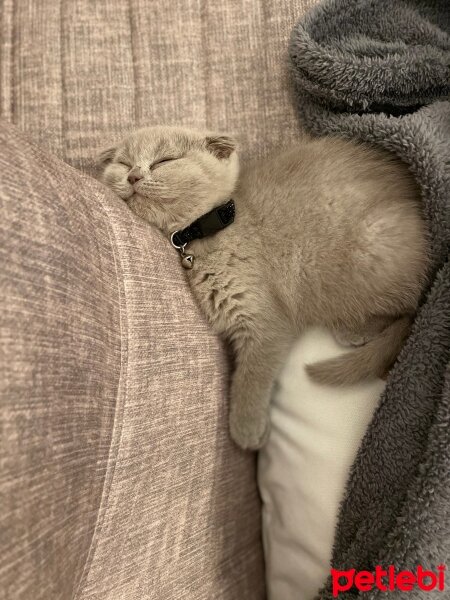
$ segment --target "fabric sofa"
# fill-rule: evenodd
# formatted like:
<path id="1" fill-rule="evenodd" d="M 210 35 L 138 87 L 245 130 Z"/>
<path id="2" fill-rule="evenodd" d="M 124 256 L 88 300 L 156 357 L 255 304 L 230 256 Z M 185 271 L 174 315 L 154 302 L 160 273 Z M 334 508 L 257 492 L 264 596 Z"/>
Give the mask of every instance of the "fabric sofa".
<path id="1" fill-rule="evenodd" d="M 259 502 L 253 454 L 240 451 L 230 441 L 227 429 L 228 361 L 224 347 L 211 333 L 189 294 L 177 256 L 163 236 L 131 214 L 125 205 L 93 178 L 95 154 L 129 130 L 144 125 L 177 123 L 233 133 L 240 139 L 243 156 L 260 155 L 297 137 L 298 129 L 291 102 L 286 63 L 287 39 L 293 24 L 313 2 L 288 0 L 282 2 L 220 1 L 105 0 L 101 2 L 33 0 L 5 1 L 1 7 L 1 97 L 0 160 L 1 166 L 1 392 L 0 485 L 2 513 L 0 573 L 0 598 L 7 600 L 100 599 L 261 599 L 265 597 Z"/>

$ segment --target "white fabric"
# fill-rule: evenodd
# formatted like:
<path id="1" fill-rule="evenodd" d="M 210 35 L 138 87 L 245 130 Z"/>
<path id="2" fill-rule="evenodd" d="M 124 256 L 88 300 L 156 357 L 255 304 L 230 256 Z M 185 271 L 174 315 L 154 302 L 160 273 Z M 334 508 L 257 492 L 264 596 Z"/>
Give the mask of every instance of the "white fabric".
<path id="1" fill-rule="evenodd" d="M 381 380 L 344 388 L 333 388 L 314 384 L 305 373 L 304 364 L 336 355 L 345 351 L 327 332 L 316 329 L 307 332 L 295 346 L 281 375 L 273 399 L 271 411 L 272 431 L 266 447 L 259 452 L 258 473 L 260 491 L 263 502 L 263 535 L 269 600 L 311 600 L 329 574 L 331 553 L 339 506 L 342 499 L 349 471 L 384 386 Z"/>

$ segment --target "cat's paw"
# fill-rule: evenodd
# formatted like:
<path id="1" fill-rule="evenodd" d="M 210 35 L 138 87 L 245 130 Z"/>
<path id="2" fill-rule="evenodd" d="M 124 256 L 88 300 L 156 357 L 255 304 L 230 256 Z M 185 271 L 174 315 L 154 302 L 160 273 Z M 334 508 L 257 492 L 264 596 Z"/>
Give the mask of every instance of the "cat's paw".
<path id="1" fill-rule="evenodd" d="M 249 419 L 240 414 L 239 411 L 231 411 L 230 416 L 230 435 L 236 444 L 243 449 L 248 450 L 257 450 L 264 446 L 268 439 L 270 432 L 270 421 L 268 417 L 253 416 Z"/>

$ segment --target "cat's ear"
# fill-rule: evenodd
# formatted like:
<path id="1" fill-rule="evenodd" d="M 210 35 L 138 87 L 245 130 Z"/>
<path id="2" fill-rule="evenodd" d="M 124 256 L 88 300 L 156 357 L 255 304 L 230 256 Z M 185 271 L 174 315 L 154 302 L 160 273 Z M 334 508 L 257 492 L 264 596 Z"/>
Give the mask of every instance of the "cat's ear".
<path id="1" fill-rule="evenodd" d="M 208 150 L 218 158 L 221 159 L 228 158 L 236 149 L 237 145 L 234 139 L 228 136 L 222 135 L 211 135 L 206 138 L 206 143 Z"/>
<path id="2" fill-rule="evenodd" d="M 116 147 L 111 147 L 104 150 L 99 153 L 96 159 L 96 164 L 99 166 L 104 166 L 112 162 L 113 159 L 117 149 Z"/>

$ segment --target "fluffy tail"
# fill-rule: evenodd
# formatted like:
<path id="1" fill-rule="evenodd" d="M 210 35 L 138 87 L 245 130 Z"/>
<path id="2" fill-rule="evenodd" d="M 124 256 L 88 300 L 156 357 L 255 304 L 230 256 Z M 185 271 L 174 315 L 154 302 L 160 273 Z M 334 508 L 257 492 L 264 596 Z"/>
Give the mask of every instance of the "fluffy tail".
<path id="1" fill-rule="evenodd" d="M 411 330 L 412 316 L 404 316 L 395 321 L 374 338 L 362 346 L 350 352 L 341 355 L 335 358 L 329 359 L 305 366 L 307 372 L 314 381 L 329 385 L 342 385 L 353 384 L 376 377 L 385 378 L 390 368 L 393 364 Z"/>

